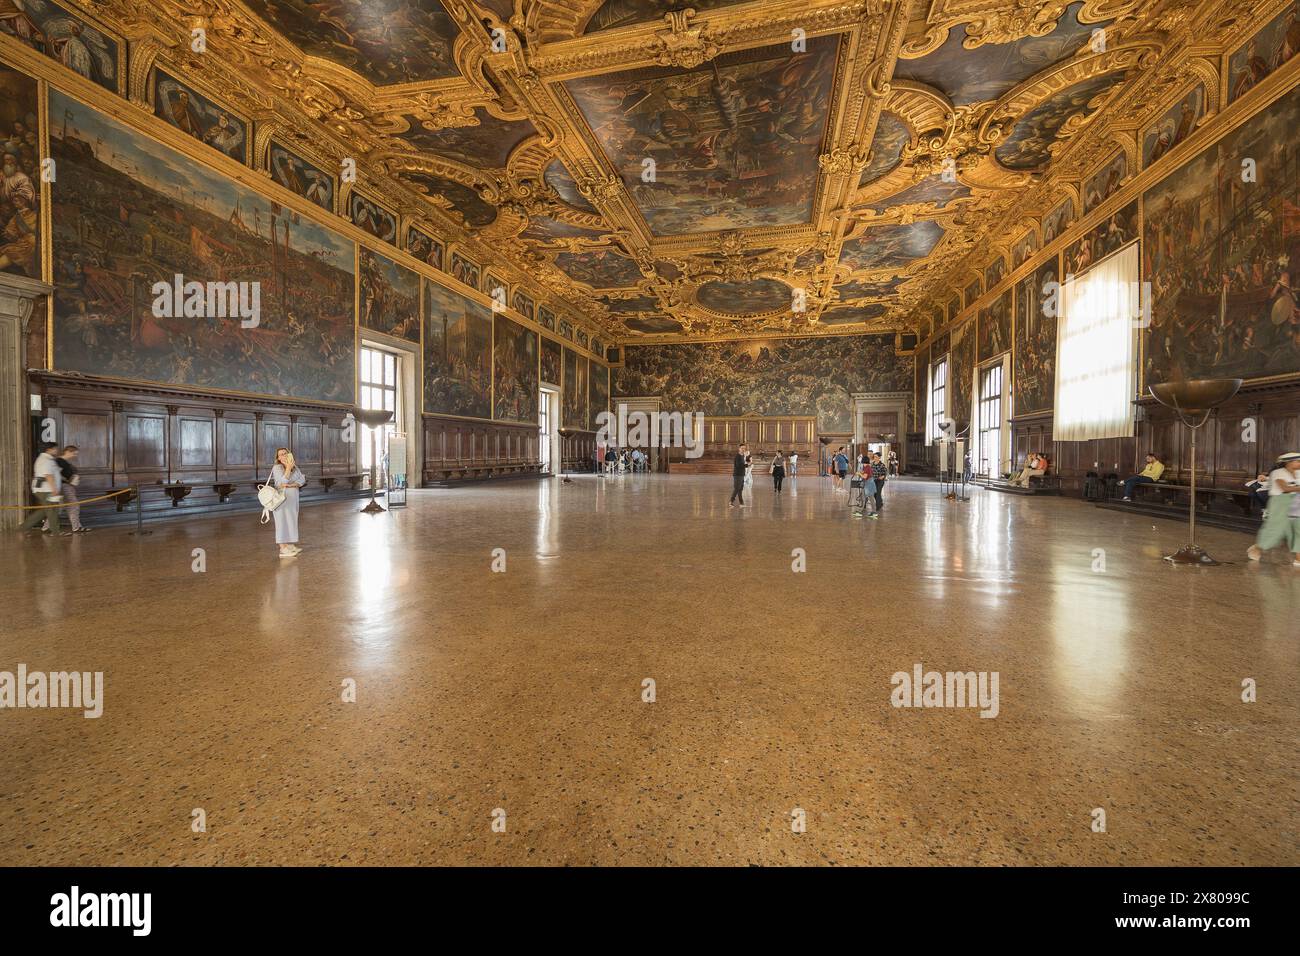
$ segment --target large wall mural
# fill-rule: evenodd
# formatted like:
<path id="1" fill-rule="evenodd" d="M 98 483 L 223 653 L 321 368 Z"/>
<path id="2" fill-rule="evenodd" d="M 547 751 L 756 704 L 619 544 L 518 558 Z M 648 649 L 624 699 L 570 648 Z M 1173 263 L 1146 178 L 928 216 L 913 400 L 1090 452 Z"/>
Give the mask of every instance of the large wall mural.
<path id="1" fill-rule="evenodd" d="M 807 52 L 792 53 L 790 44 L 726 53 L 695 69 L 652 68 L 569 80 L 565 85 L 615 170 L 621 173 L 652 232 L 665 235 L 810 222 L 819 151 L 826 127 L 839 38 L 828 36 L 807 39 Z M 654 179 L 645 179 L 646 161 L 654 162 Z"/>
<path id="2" fill-rule="evenodd" d="M 363 247 L 359 253 L 360 324 L 365 328 L 414 342 L 420 341 L 420 277 L 414 272 L 381 255 Z"/>
<path id="3" fill-rule="evenodd" d="M 1055 258 L 1019 282 L 1016 291 L 1015 343 L 1013 353 L 1013 414 L 1021 415 L 1048 410 L 1054 403 L 1054 392 L 1057 328 L 1057 318 L 1050 304 L 1056 299 L 1050 294 L 1059 280 Z"/>
<path id="4" fill-rule="evenodd" d="M 761 415 L 816 415 L 820 432 L 852 432 L 852 392 L 909 391 L 912 387 L 912 359 L 894 354 L 892 334 L 678 344 L 625 348 L 625 367 L 613 369 L 615 395 L 660 395 L 666 411 L 701 412 L 708 416 Z"/>
<path id="5" fill-rule="evenodd" d="M 539 362 L 537 333 L 497 313 L 494 321 L 493 378 L 494 397 L 493 418 L 498 420 L 537 423 L 539 408 Z"/>
<path id="6" fill-rule="evenodd" d="M 963 428 L 971 421 L 972 407 L 973 376 L 976 360 L 974 322 L 968 322 L 952 332 L 948 373 L 948 382 L 952 392 L 949 401 L 950 417 Z"/>
<path id="7" fill-rule="evenodd" d="M 610 392 L 610 370 L 605 366 L 595 363 L 591 363 L 590 370 L 590 385 L 588 410 L 589 422 L 589 427 L 594 430 L 599 427 L 599 414 L 609 410 Z"/>
<path id="8" fill-rule="evenodd" d="M 1153 309 L 1144 352 L 1144 383 L 1209 376 L 1259 377 L 1300 371 L 1300 310 L 1292 272 L 1300 261 L 1300 150 L 1294 132 L 1300 125 L 1300 90 L 1291 91 L 1144 194 L 1144 274 L 1151 283 Z M 1243 157 L 1255 159 L 1255 182 L 1243 182 Z"/>
<path id="9" fill-rule="evenodd" d="M 563 354 L 562 417 L 564 427 L 583 429 L 588 427 L 587 409 L 588 405 L 588 383 L 589 359 L 571 349 L 565 348 Z"/>
<path id="10" fill-rule="evenodd" d="M 980 310 L 978 322 L 978 361 L 982 363 L 1008 350 L 1011 346 L 1011 322 L 1012 292 L 1009 288 L 991 302 L 987 308 Z"/>
<path id="11" fill-rule="evenodd" d="M 352 402 L 354 386 L 354 245 L 330 230 L 282 209 L 246 188 L 58 92 L 52 90 L 50 141 L 60 174 L 52 210 L 55 285 L 54 365 L 58 369 L 136 380 L 337 402 Z M 260 317 L 256 327 L 242 327 L 241 318 L 201 318 L 160 315 L 152 288 L 157 281 L 172 284 L 179 273 L 185 281 L 245 283 L 250 306 L 254 282 L 260 290 Z"/>
<path id="12" fill-rule="evenodd" d="M 542 381 L 554 385 L 561 385 L 562 381 L 563 357 L 563 350 L 561 345 L 554 340 L 543 336 L 541 340 L 540 376 Z"/>
<path id="13" fill-rule="evenodd" d="M 35 80 L 0 63 L 0 207 L 0 271 L 39 279 L 41 275 L 40 262 L 40 149 L 38 123 L 38 86 Z"/>
<path id="14" fill-rule="evenodd" d="M 491 416 L 491 361 L 493 316 L 488 307 L 432 281 L 424 279 L 424 412 L 486 419 Z"/>

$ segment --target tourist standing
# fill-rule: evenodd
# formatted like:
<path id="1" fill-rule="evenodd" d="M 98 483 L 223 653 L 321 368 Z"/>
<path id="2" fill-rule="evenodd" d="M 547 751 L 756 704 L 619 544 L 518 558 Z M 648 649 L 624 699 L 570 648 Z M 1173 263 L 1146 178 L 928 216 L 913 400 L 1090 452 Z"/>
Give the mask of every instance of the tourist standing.
<path id="1" fill-rule="evenodd" d="M 769 469 L 773 479 L 774 489 L 777 494 L 781 494 L 782 485 L 785 475 L 785 460 L 780 450 L 778 450 L 771 463 Z"/>
<path id="2" fill-rule="evenodd" d="M 875 484 L 874 497 L 877 513 L 883 509 L 883 488 L 887 479 L 887 469 L 882 456 L 878 453 L 873 453 L 870 468 Z"/>
<path id="3" fill-rule="evenodd" d="M 1265 520 L 1257 535 L 1256 542 L 1247 550 L 1248 557 L 1254 561 L 1260 561 L 1263 552 L 1283 543 L 1293 555 L 1293 567 L 1300 569 L 1300 452 L 1292 452 L 1283 455 L 1279 458 L 1273 471 L 1269 473 L 1267 482 L 1269 498 Z"/>
<path id="4" fill-rule="evenodd" d="M 752 480 L 753 458 L 746 444 L 745 449 L 745 469 L 744 486 L 752 490 L 753 478 Z"/>
<path id="5" fill-rule="evenodd" d="M 56 506 L 61 500 L 62 474 L 54 454 L 57 446 L 52 442 L 44 442 L 39 445 L 40 451 L 33 465 L 31 490 L 38 503 L 44 507 L 33 511 L 20 527 L 20 531 L 33 530 L 44 520 L 46 533 L 70 536 L 72 532 L 60 532 L 60 509 Z"/>
<path id="6" fill-rule="evenodd" d="M 787 458 L 788 466 L 788 475 L 792 480 L 797 477 L 798 453 L 793 451 Z"/>
<path id="7" fill-rule="evenodd" d="M 742 443 L 733 459 L 733 491 L 729 503 L 729 507 L 734 507 L 737 500 L 744 506 L 743 492 L 747 467 L 746 466 L 746 457 L 747 446 Z"/>
<path id="8" fill-rule="evenodd" d="M 848 470 L 848 459 L 843 445 L 839 447 L 833 459 L 832 466 L 834 487 L 838 490 L 843 489 Z"/>
<path id="9" fill-rule="evenodd" d="M 281 557 L 295 556 L 303 550 L 298 546 L 299 490 L 306 482 L 305 477 L 298 468 L 293 453 L 286 448 L 278 448 L 276 454 L 276 462 L 270 474 L 271 483 L 285 494 L 285 500 L 272 512 L 275 528 L 276 540 Z"/>
<path id="10" fill-rule="evenodd" d="M 67 511 L 72 533 L 83 533 L 91 530 L 81 524 L 78 497 L 79 473 L 74 463 L 79 453 L 78 445 L 67 445 L 57 460 L 61 473 L 63 497 L 67 505 Z"/>

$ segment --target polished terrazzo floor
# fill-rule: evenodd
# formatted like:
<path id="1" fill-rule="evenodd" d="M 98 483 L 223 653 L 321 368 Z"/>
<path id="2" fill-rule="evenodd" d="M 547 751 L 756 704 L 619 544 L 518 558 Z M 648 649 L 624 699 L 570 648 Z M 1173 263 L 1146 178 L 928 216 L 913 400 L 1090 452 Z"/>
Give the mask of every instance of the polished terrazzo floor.
<path id="1" fill-rule="evenodd" d="M 1207 528 L 1200 539 L 1228 567 L 1171 568 L 1159 556 L 1184 542 L 1184 527 L 1059 499 L 1028 499 L 975 491 L 970 503 L 945 502 L 929 482 L 893 481 L 881 519 L 856 521 L 816 477 L 803 477 L 778 500 L 761 482 L 750 508 L 728 511 L 729 478 L 640 476 L 412 492 L 410 508 L 368 518 L 351 502 L 303 508 L 303 554 L 279 560 L 268 528 L 247 515 L 159 525 L 141 541 L 116 528 L 65 540 L 6 536 L 0 543 L 0 669 L 104 671 L 104 716 L 94 721 L 64 710 L 0 710 L 0 864 L 1300 864 L 1300 578 L 1277 552 L 1260 566 L 1244 561 L 1247 536 Z M 999 672 L 999 713 L 891 707 L 892 673 L 927 669 Z M 1243 678 L 1258 682 L 1258 702 L 1240 702 Z M 793 809 L 806 811 L 806 833 L 791 832 Z M 791 572 L 794 548 L 806 552 L 807 571 Z M 341 701 L 344 680 L 356 681 L 356 703 Z M 1094 808 L 1105 809 L 1106 833 L 1093 832 Z M 643 679 L 655 680 L 656 701 L 642 702 Z M 207 832 L 192 832 L 193 810 L 205 812 Z M 492 572 L 494 548 L 504 549 L 506 572 Z M 206 572 L 194 572 L 194 548 L 204 548 Z M 505 833 L 492 831 L 495 809 L 505 810 Z"/>

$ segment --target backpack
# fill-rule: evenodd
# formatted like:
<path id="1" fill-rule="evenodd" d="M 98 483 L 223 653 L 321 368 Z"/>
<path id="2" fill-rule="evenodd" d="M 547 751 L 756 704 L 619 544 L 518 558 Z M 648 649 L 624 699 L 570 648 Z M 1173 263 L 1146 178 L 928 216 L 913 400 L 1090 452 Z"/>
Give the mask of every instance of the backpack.
<path id="1" fill-rule="evenodd" d="M 259 523 L 264 524 L 270 520 L 271 513 L 277 509 L 286 499 L 285 493 L 271 483 L 271 478 L 269 475 L 267 483 L 258 486 L 258 499 L 263 508 L 261 518 Z"/>

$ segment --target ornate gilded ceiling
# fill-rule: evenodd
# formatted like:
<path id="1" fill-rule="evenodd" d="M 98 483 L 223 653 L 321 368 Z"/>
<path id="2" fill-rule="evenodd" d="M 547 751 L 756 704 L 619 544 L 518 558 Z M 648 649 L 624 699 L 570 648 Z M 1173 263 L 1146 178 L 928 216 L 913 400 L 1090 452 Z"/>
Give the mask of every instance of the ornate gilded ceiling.
<path id="1" fill-rule="evenodd" d="M 1005 257 L 1068 198 L 1081 207 L 1084 179 L 1118 149 L 1137 167 L 1138 136 L 1161 100 L 1200 77 L 1211 109 L 1219 100 L 1217 64 L 1247 11 L 1219 0 L 771 0 L 764 2 L 624 0 L 75 0 L 132 41 L 132 95 L 142 87 L 137 73 L 157 65 L 213 94 L 252 121 L 257 156 L 279 138 L 324 170 L 355 159 L 358 187 L 421 228 L 463 248 L 543 302 L 564 302 L 612 340 L 630 342 L 896 329 L 927 330 L 932 317 L 1000 255 Z M 191 48 L 195 29 L 205 31 L 206 51 Z"/>

